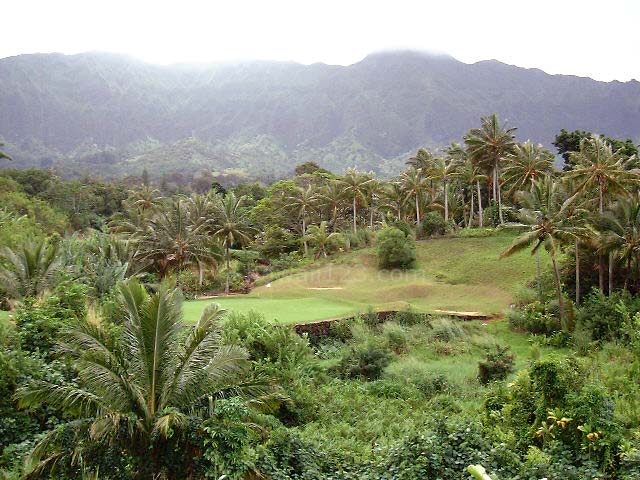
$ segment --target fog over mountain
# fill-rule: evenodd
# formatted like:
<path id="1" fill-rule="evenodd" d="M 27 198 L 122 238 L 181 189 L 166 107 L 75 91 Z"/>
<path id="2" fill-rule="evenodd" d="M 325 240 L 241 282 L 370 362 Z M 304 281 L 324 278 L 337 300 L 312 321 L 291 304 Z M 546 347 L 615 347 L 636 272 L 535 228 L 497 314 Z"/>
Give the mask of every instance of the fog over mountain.
<path id="1" fill-rule="evenodd" d="M 375 53 L 350 66 L 261 61 L 227 64 L 155 66 L 122 55 L 93 53 L 75 55 L 47 54 L 21 55 L 0 60 L 0 135 L 16 166 L 56 167 L 75 174 L 89 173 L 107 176 L 138 173 L 146 167 L 152 175 L 175 171 L 241 169 L 254 176 L 288 174 L 296 164 L 310 159 L 338 172 L 352 165 L 388 176 L 400 169 L 406 156 L 420 146 L 442 146 L 460 140 L 465 131 L 479 124 L 480 116 L 494 112 L 517 128 L 517 137 L 522 140 L 531 139 L 549 146 L 560 128 L 590 130 L 621 138 L 640 139 L 640 82 L 599 82 L 588 78 L 547 74 L 541 70 L 520 68 L 491 60 L 468 65 L 448 56 L 405 51 Z"/>

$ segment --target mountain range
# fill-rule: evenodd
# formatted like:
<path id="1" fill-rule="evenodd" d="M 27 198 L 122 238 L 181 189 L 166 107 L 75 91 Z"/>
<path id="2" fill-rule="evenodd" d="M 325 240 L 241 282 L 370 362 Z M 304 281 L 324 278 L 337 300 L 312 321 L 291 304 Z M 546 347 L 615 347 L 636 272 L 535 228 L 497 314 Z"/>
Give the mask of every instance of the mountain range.
<path id="1" fill-rule="evenodd" d="M 6 143 L 4 150 L 14 158 L 0 166 L 56 168 L 70 175 L 89 174 L 109 177 L 140 172 L 145 167 L 151 175 L 176 172 L 236 170 L 253 177 L 287 175 L 295 165 L 312 159 L 327 169 L 341 171 L 352 165 L 388 176 L 402 168 L 405 158 L 421 146 L 439 147 L 460 139 L 468 129 L 479 125 L 481 116 L 494 113 L 516 128 L 518 140 L 530 139 L 549 146 L 561 128 L 595 131 L 612 137 L 640 139 L 640 82 L 601 82 L 582 77 L 548 74 L 540 70 L 521 68 L 492 60 L 466 64 L 449 56 L 407 51 L 374 53 L 350 66 L 261 61 L 199 65 L 154 66 L 126 56 L 101 53 L 70 54 L 32 54 L 0 59 L 0 139 Z"/>

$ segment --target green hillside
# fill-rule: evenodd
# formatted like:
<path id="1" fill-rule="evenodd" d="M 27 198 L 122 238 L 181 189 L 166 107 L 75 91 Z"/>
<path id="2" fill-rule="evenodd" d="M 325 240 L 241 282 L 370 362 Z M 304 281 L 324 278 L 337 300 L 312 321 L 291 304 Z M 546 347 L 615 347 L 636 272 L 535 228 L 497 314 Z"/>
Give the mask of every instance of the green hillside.
<path id="1" fill-rule="evenodd" d="M 371 249 L 343 254 L 335 258 L 318 262 L 311 267 L 272 282 L 270 287 L 263 285 L 246 295 L 187 302 L 184 310 L 188 320 L 195 321 L 206 305 L 214 301 L 233 311 L 244 312 L 251 310 L 262 312 L 268 319 L 284 323 L 296 323 L 336 317 L 367 310 L 370 306 L 378 310 L 402 309 L 410 307 L 420 311 L 448 310 L 481 312 L 488 314 L 500 314 L 509 306 L 517 289 L 535 274 L 535 261 L 526 251 L 505 259 L 498 259 L 500 252 L 508 246 L 514 237 L 508 233 L 479 238 L 447 238 L 418 241 L 418 266 L 408 272 L 380 271 L 376 268 L 376 259 Z"/>

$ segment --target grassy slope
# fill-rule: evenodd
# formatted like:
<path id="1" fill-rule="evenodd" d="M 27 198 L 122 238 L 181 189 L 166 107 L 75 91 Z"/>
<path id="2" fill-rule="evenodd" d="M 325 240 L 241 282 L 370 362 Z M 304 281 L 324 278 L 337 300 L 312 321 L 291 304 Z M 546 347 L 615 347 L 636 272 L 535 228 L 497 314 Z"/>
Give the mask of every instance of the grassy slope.
<path id="1" fill-rule="evenodd" d="M 269 319 L 285 323 L 302 322 L 329 318 L 366 310 L 370 305 L 379 310 L 412 307 L 424 311 L 439 309 L 478 311 L 486 313 L 499 313 L 508 307 L 516 290 L 535 273 L 535 262 L 528 252 L 522 252 L 512 257 L 500 260 L 499 253 L 511 243 L 513 236 L 507 233 L 490 237 L 478 238 L 444 238 L 418 242 L 418 267 L 408 272 L 384 272 L 377 269 L 373 249 L 360 250 L 317 262 L 308 268 L 273 282 L 270 288 L 264 286 L 256 288 L 250 295 L 185 303 L 185 316 L 188 321 L 195 321 L 205 306 L 213 300 L 228 309 L 244 312 L 253 309 L 261 312 Z M 318 287 L 341 287 L 343 290 L 309 290 Z"/>

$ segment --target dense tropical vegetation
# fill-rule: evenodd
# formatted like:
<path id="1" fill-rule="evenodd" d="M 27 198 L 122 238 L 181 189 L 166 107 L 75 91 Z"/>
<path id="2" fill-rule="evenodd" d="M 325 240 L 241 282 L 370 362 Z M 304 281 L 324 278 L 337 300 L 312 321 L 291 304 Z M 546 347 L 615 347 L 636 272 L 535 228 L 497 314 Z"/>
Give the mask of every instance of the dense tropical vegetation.
<path id="1" fill-rule="evenodd" d="M 340 176 L 309 161 L 297 167 L 294 176 L 268 183 L 211 180 L 205 189 L 176 189 L 143 173 L 116 184 L 90 179 L 67 181 L 41 170 L 0 170 L 0 300 L 7 315 L 0 317 L 0 467 L 7 478 L 197 479 L 202 478 L 336 479 L 463 479 L 470 464 L 496 479 L 563 478 L 640 478 L 640 177 L 634 143 L 581 132 L 561 132 L 555 142 L 567 163 L 563 172 L 553 169 L 554 154 L 542 146 L 517 140 L 515 128 L 490 115 L 458 142 L 440 150 L 419 149 L 398 177 L 384 178 L 351 168 Z M 347 251 L 371 248 L 381 272 L 399 274 L 417 267 L 416 245 L 441 237 L 441 255 L 447 255 L 447 237 L 510 236 L 514 241 L 493 260 L 530 248 L 538 273 L 525 279 L 506 320 L 464 322 L 442 313 L 411 310 L 388 312 L 364 311 L 350 318 L 312 325 L 274 326 L 257 313 L 225 312 L 213 302 L 194 325 L 183 321 L 182 301 L 203 296 L 244 294 L 260 283 L 339 258 Z"/>

